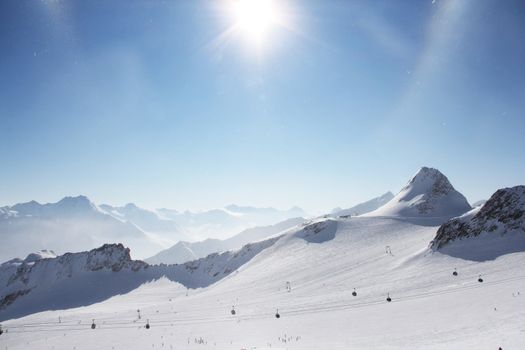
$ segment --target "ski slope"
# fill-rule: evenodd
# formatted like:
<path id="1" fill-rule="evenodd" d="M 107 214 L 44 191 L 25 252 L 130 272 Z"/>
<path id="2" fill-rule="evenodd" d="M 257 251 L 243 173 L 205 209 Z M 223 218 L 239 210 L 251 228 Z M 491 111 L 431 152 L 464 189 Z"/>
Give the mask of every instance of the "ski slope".
<path id="1" fill-rule="evenodd" d="M 429 249 L 428 244 L 434 238 L 440 221 L 430 218 L 353 217 L 345 219 L 320 219 L 286 234 L 227 277 L 205 288 L 187 289 L 182 285 L 164 278 L 153 280 L 128 293 L 88 306 L 65 310 L 47 311 L 1 323 L 6 332 L 0 336 L 1 348 L 14 349 L 314 349 L 499 349 L 525 349 L 525 287 L 525 252 L 502 255 L 492 260 L 478 261 L 455 258 Z M 93 318 L 97 328 L 90 329 Z M 274 315 L 277 309 L 281 317 L 277 319 Z M 385 301 L 388 293 L 393 302 Z M 229 313 L 233 305 L 236 315 Z M 351 296 L 355 287 L 358 296 Z M 484 282 L 477 282 L 480 274 Z M 453 277 L 454 268 L 459 274 Z M 145 328 L 148 319 L 150 328 Z"/>

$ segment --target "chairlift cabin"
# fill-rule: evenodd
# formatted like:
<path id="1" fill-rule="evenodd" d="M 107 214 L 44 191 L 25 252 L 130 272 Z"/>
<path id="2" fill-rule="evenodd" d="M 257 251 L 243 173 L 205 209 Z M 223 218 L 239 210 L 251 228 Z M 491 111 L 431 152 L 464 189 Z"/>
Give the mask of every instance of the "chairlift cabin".
<path id="1" fill-rule="evenodd" d="M 391 302 L 392 300 L 390 296 L 389 297 L 389 293 L 388 292 L 386 300 L 387 302 Z"/>
<path id="2" fill-rule="evenodd" d="M 357 294 L 355 287 L 352 293 L 352 294 L 354 297 L 358 295 Z"/>
<path id="3" fill-rule="evenodd" d="M 457 272 L 456 268 L 455 268 L 452 274 L 454 276 L 458 276 L 458 272 Z"/>
<path id="4" fill-rule="evenodd" d="M 95 329 L 96 327 L 95 321 L 93 318 L 92 322 L 91 329 Z"/>
<path id="5" fill-rule="evenodd" d="M 483 281 L 482 277 L 480 276 L 482 275 L 479 275 L 478 280 L 479 283 L 482 283 Z"/>
<path id="6" fill-rule="evenodd" d="M 275 316 L 278 320 L 280 317 L 280 315 L 278 309 L 277 310 Z"/>
<path id="7" fill-rule="evenodd" d="M 236 314 L 236 312 L 233 306 L 232 305 L 231 314 L 234 315 Z"/>
<path id="8" fill-rule="evenodd" d="M 145 327 L 146 329 L 150 329 L 149 319 L 148 319 L 146 324 Z"/>

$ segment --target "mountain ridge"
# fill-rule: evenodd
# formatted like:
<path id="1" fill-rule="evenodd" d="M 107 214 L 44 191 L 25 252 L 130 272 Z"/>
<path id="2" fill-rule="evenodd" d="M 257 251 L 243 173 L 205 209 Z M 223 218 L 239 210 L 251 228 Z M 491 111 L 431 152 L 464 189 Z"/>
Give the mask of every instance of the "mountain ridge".
<path id="1" fill-rule="evenodd" d="M 371 199 L 367 201 L 358 204 L 350 208 L 344 209 L 337 208 L 332 211 L 331 215 L 338 216 L 345 216 L 349 215 L 353 216 L 365 214 L 372 211 L 377 209 L 392 199 L 394 195 L 390 190 L 382 195 Z"/>
<path id="2" fill-rule="evenodd" d="M 252 243 L 269 238 L 270 236 L 278 234 L 302 223 L 307 220 L 303 218 L 291 218 L 273 225 L 255 227 L 244 230 L 233 236 L 224 240 L 214 239 L 207 239 L 203 241 L 195 242 L 189 242 L 181 241 L 169 248 L 160 252 L 149 258 L 145 259 L 146 263 L 157 264 L 163 263 L 168 264 L 180 263 L 201 258 L 213 253 L 219 253 L 225 251 L 237 249 L 248 243 Z"/>
<path id="3" fill-rule="evenodd" d="M 458 217 L 451 219 L 439 227 L 435 237 L 429 245 L 432 250 L 448 253 L 452 255 L 481 260 L 495 258 L 500 255 L 512 252 L 525 250 L 525 186 L 521 185 L 513 187 L 498 189 L 485 203 Z"/>

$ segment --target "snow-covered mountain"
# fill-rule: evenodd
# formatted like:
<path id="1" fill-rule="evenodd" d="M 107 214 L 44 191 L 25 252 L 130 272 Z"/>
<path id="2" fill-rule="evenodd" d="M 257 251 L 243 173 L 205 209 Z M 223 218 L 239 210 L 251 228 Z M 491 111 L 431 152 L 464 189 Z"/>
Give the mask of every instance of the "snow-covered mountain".
<path id="1" fill-rule="evenodd" d="M 453 220 L 442 226 L 443 215 L 453 189 L 435 191 L 433 184 L 417 191 L 417 178 L 405 192 L 420 199 L 410 204 L 398 200 L 402 215 L 381 216 L 323 217 L 312 219 L 271 238 L 247 245 L 238 250 L 212 254 L 200 259 L 177 265 L 152 265 L 131 259 L 129 251 L 121 245 L 107 245 L 91 251 L 53 257 L 52 252 L 40 253 L 23 260 L 15 259 L 0 265 L 0 317 L 3 333 L 0 340 L 7 349 L 48 348 L 54 349 L 111 348 L 142 349 L 146 348 L 283 349 L 419 349 L 423 348 L 476 350 L 482 348 L 520 349 L 525 347 L 523 333 L 525 298 L 523 294 L 525 247 L 502 252 L 495 242 L 511 242 L 510 237 L 524 237 L 523 227 L 525 188 L 521 186 L 499 190 L 480 208 L 474 209 L 458 218 L 467 227 L 458 234 Z M 428 245 L 433 240 L 437 247 L 441 230 L 448 239 L 439 249 Z M 483 255 L 469 253 L 476 250 L 476 245 L 483 246 Z M 494 258 L 484 259 L 489 251 L 498 252 Z M 8 208 L 5 215 L 14 216 Z"/>
<path id="2" fill-rule="evenodd" d="M 49 258 L 53 258 L 57 257 L 57 254 L 52 250 L 42 250 L 32 253 L 30 253 L 24 260 L 24 262 L 29 263 L 35 262 L 38 260 Z"/>
<path id="3" fill-rule="evenodd" d="M 337 216 L 355 216 L 364 214 L 375 210 L 384 205 L 394 197 L 393 193 L 389 191 L 389 192 L 362 203 L 360 203 L 350 208 L 345 209 L 337 208 L 332 211 L 330 215 Z"/>
<path id="4" fill-rule="evenodd" d="M 525 251 L 525 186 L 517 186 L 510 188 L 505 188 L 497 190 L 484 205 L 475 208 L 463 215 L 444 223 L 439 229 L 431 245 L 432 249 L 467 258 L 482 260 L 490 259 L 509 252 Z"/>
<path id="5" fill-rule="evenodd" d="M 56 257 L 45 254 L 39 256 L 31 255 L 24 260 L 14 259 L 0 265 L 0 320 L 16 317 L 51 309 L 64 309 L 92 304 L 109 298 L 115 295 L 127 293 L 143 284 L 163 277 L 182 284 L 188 288 L 196 288 L 205 287 L 222 279 L 246 263 L 263 250 L 274 244 L 280 237 L 276 237 L 259 242 L 245 245 L 238 250 L 211 254 L 206 257 L 179 265 L 149 265 L 143 261 L 131 259 L 130 250 L 121 244 L 106 244 L 99 248 L 79 253 L 69 253 Z"/>
<path id="6" fill-rule="evenodd" d="M 35 201 L 18 204 L 8 207 L 3 207 L 0 216 L 0 238 L 2 242 L 0 249 L 0 262 L 16 256 L 24 256 L 35 250 L 50 249 L 60 253 L 71 251 L 79 251 L 96 247 L 108 242 L 122 242 L 131 247 L 136 256 L 148 256 L 166 247 L 154 240 L 132 222 L 111 215 L 101 209 L 84 196 L 66 197 L 55 203 L 41 204 Z"/>
<path id="7" fill-rule="evenodd" d="M 88 252 L 74 253 L 67 253 L 58 257 L 51 257 L 43 256 L 39 259 L 31 255 L 24 260 L 15 259 L 0 265 L 0 314 L 4 314 L 6 309 L 23 314 L 58 307 L 65 307 L 77 305 L 75 301 L 81 299 L 83 303 L 93 303 L 101 297 L 106 298 L 118 292 L 131 290 L 128 282 L 117 287 L 114 282 L 109 282 L 107 277 L 116 277 L 116 281 L 122 283 L 123 274 L 107 274 L 113 272 L 135 272 L 148 268 L 145 262 L 131 260 L 129 249 L 120 244 L 107 244 Z M 97 275 L 93 275 L 96 271 Z"/>
<path id="8" fill-rule="evenodd" d="M 28 265 L 40 260 L 48 258 L 53 258 L 57 257 L 56 253 L 51 250 L 42 250 L 30 254 L 24 259 L 19 258 L 15 258 L 1 264 L 0 265 L 0 270 L 2 271 L 5 269 L 16 269 L 20 266 L 24 264 Z M 0 278 L 5 275 L 1 272 L 2 276 Z"/>
<path id="9" fill-rule="evenodd" d="M 473 208 L 482 206 L 483 205 L 488 201 L 486 200 L 479 200 L 477 201 L 473 203 L 472 202 L 472 206 Z"/>
<path id="10" fill-rule="evenodd" d="M 310 215 L 300 208 L 294 207 L 287 210 L 281 210 L 273 208 L 261 208 L 245 206 L 231 205 L 221 208 L 197 212 L 186 211 L 180 212 L 175 210 L 163 208 L 156 210 L 160 215 L 166 218 L 175 221 L 193 240 L 216 239 L 225 239 L 230 237 L 234 234 L 243 230 L 259 226 L 273 225 L 277 223 L 291 218 L 302 217 L 309 217 Z"/>
<path id="11" fill-rule="evenodd" d="M 422 167 L 399 193 L 398 193 L 387 203 L 378 209 L 363 215 L 366 216 L 384 216 L 407 217 L 432 217 L 451 218 L 462 214 L 472 209 L 465 197 L 462 194 L 455 190 L 445 175 L 435 168 Z"/>
<path id="12" fill-rule="evenodd" d="M 227 209 L 216 209 L 198 213 L 185 212 L 181 213 L 168 209 L 154 211 L 141 208 L 131 203 L 121 207 L 104 204 L 99 206 L 90 201 L 86 196 L 64 198 L 56 203 L 41 204 L 35 201 L 0 208 L 0 238 L 3 242 L 0 246 L 0 262 L 18 256 L 24 256 L 35 250 L 50 249 L 60 253 L 94 248 L 106 243 L 122 243 L 131 248 L 135 258 L 146 258 L 172 246 L 177 242 L 212 237 L 229 237 L 240 231 L 262 225 L 272 225 L 289 218 L 298 213 L 305 213 L 301 209 L 279 210 L 270 208 L 241 207 L 232 205 Z M 191 255 L 191 259 L 202 257 L 217 249 L 206 249 L 206 254 Z"/>
<path id="13" fill-rule="evenodd" d="M 237 249 L 248 243 L 253 243 L 283 232 L 304 222 L 305 218 L 292 218 L 273 225 L 256 227 L 247 229 L 230 238 L 224 240 L 214 239 L 209 239 L 198 242 L 191 242 L 181 241 L 169 248 L 145 260 L 151 264 L 177 264 L 193 260 L 204 257 L 212 253 L 214 253 Z"/>
<path id="14" fill-rule="evenodd" d="M 482 263 L 454 257 L 427 247 L 439 228 L 428 224 L 433 218 L 381 217 L 360 217 L 346 218 L 319 218 L 291 230 L 284 235 L 247 246 L 238 251 L 211 255 L 198 261 L 180 265 L 148 266 L 130 260 L 121 247 L 103 247 L 101 252 L 39 260 L 16 276 L 12 292 L 33 287 L 28 293 L 18 296 L 0 312 L 4 332 L 0 341 L 9 349 L 44 348 L 64 349 L 99 348 L 204 348 L 207 344 L 215 349 L 269 348 L 274 349 L 349 349 L 467 349 L 494 348 L 519 349 L 525 346 L 521 328 L 525 322 L 523 289 L 525 252 L 504 255 Z M 97 256 L 91 265 L 88 256 Z M 483 283 L 477 281 L 482 273 Z M 453 277 L 454 268 L 459 274 Z"/>

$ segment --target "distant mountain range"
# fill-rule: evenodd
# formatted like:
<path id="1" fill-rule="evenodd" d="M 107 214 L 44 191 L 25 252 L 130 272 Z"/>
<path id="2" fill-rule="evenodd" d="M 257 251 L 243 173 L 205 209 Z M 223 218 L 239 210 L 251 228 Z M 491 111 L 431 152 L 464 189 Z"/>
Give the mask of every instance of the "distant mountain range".
<path id="1" fill-rule="evenodd" d="M 67 197 L 55 203 L 42 204 L 33 201 L 0 208 L 0 236 L 2 243 L 0 247 L 0 259 L 5 260 L 10 258 L 24 256 L 33 251 L 44 249 L 52 249 L 58 253 L 64 253 L 70 251 L 80 251 L 98 246 L 108 242 L 124 242 L 136 250 L 136 257 L 163 249 L 161 245 L 153 240 L 139 227 L 132 222 L 117 217 L 106 212 L 97 206 L 84 196 Z"/>
<path id="2" fill-rule="evenodd" d="M 302 209 L 298 207 L 294 207 L 287 210 L 281 210 L 269 207 L 265 208 L 261 208 L 246 206 L 229 205 L 224 208 L 215 209 L 199 212 L 191 212 L 189 211 L 179 212 L 175 210 L 163 208 L 156 211 L 163 217 L 175 221 L 194 240 L 202 240 L 210 238 L 215 239 L 224 239 L 244 230 L 252 227 L 272 225 L 290 218 L 299 217 L 310 217 L 311 215 L 307 213 Z"/>
<path id="3" fill-rule="evenodd" d="M 52 249 L 59 254 L 71 251 L 80 251 L 93 248 L 106 243 L 118 242 L 130 247 L 134 258 L 146 258 L 151 263 L 179 263 L 204 257 L 208 254 L 236 249 L 247 243 L 261 240 L 284 231 L 304 221 L 311 216 L 300 208 L 296 207 L 286 210 L 233 205 L 201 212 L 179 211 L 165 208 L 154 210 L 143 209 L 131 203 L 124 206 L 96 205 L 84 196 L 64 198 L 56 203 L 41 204 L 35 201 L 0 208 L 0 236 L 2 243 L 0 250 L 0 262 L 15 257 L 22 257 L 37 250 Z M 445 175 L 433 168 L 422 167 L 395 196 L 389 192 L 348 209 L 335 210 L 330 216 L 335 217 L 358 216 L 382 216 L 439 218 L 445 220 L 461 215 L 472 209 L 464 196 L 453 188 Z"/>
<path id="4" fill-rule="evenodd" d="M 146 258 L 181 241 L 187 242 L 207 238 L 223 238 L 230 237 L 244 230 L 258 226 L 272 225 L 287 219 L 300 216 L 309 217 L 302 209 L 295 207 L 288 210 L 269 208 L 244 207 L 232 205 L 222 209 L 215 209 L 195 213 L 187 211 L 183 212 L 164 208 L 153 211 L 141 208 L 132 203 L 119 207 L 106 204 L 96 205 L 85 196 L 64 198 L 56 203 L 41 204 L 35 201 L 0 207 L 0 261 L 23 256 L 37 250 L 51 249 L 61 254 L 71 251 L 80 251 L 96 247 L 106 243 L 120 242 L 132 248 L 134 258 Z"/>
<path id="5" fill-rule="evenodd" d="M 174 264 L 181 263 L 205 257 L 209 254 L 238 249 L 244 245 L 266 239 L 274 235 L 280 234 L 306 221 L 306 219 L 300 217 L 288 219 L 274 225 L 256 227 L 247 229 L 230 238 L 224 240 L 214 239 L 209 239 L 198 242 L 191 242 L 181 241 L 169 248 L 160 252 L 152 257 L 145 260 L 151 264 Z"/>

